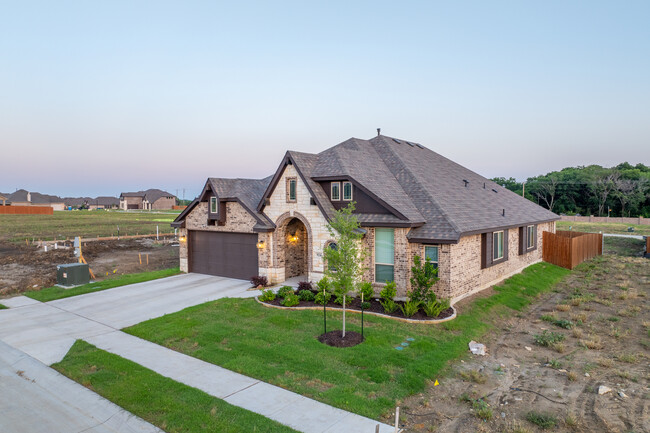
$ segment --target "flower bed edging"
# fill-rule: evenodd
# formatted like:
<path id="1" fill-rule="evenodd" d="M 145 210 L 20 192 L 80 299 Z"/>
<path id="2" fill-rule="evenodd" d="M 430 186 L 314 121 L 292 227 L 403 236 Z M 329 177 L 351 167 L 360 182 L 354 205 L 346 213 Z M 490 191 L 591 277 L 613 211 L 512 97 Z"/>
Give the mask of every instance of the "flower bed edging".
<path id="1" fill-rule="evenodd" d="M 408 323 L 423 324 L 432 324 L 445 322 L 454 319 L 457 315 L 457 311 L 454 306 L 449 306 L 453 309 L 453 314 L 445 318 L 441 319 L 417 320 L 415 319 L 401 318 L 379 313 L 366 311 L 364 309 L 364 314 L 369 314 L 375 316 Z M 259 300 L 257 295 L 255 296 L 255 300 L 262 305 L 269 308 L 296 310 L 317 310 L 319 311 L 323 309 L 322 307 L 287 307 L 269 304 Z M 342 308 L 334 307 L 324 307 L 328 311 L 342 311 Z M 346 309 L 346 312 L 350 312 L 360 314 L 361 310 L 350 309 Z"/>

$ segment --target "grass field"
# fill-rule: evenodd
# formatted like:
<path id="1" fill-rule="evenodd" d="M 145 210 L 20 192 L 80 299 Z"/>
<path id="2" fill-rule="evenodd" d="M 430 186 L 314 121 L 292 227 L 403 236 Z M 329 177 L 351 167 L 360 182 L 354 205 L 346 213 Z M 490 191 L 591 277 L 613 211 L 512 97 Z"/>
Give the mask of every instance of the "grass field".
<path id="1" fill-rule="evenodd" d="M 55 286 L 36 291 L 29 291 L 24 293 L 24 295 L 33 299 L 44 302 L 100 291 L 116 287 L 148 281 L 175 275 L 180 273 L 180 268 L 174 268 L 155 271 L 124 275 L 117 277 L 104 280 L 99 282 L 91 283 L 68 289 Z"/>
<path id="2" fill-rule="evenodd" d="M 0 215 L 0 240 L 15 242 L 22 242 L 36 240 L 72 239 L 76 236 L 87 237 L 104 237 L 118 234 L 118 225 L 120 235 L 155 234 L 157 225 L 161 233 L 168 233 L 173 232 L 170 225 L 179 212 L 170 212 L 161 213 L 106 211 L 58 211 L 51 215 Z"/>
<path id="3" fill-rule="evenodd" d="M 541 262 L 495 287 L 495 295 L 474 300 L 456 319 L 437 325 L 410 324 L 372 316 L 365 317 L 365 342 L 352 348 L 333 348 L 320 343 L 316 338 L 323 332 L 323 315 L 317 311 L 291 311 L 266 308 L 251 299 L 225 299 L 204 304 L 127 328 L 126 332 L 223 367 L 282 387 L 337 407 L 376 419 L 389 414 L 398 400 L 423 390 L 428 382 L 436 379 L 448 362 L 465 355 L 469 341 L 480 337 L 504 317 L 509 317 L 533 301 L 538 294 L 549 290 L 570 271 Z M 341 314 L 336 311 L 327 314 L 328 330 L 341 329 Z M 348 315 L 347 329 L 360 332 L 360 315 Z M 414 338 L 404 350 L 395 350 L 408 338 Z"/>
<path id="4" fill-rule="evenodd" d="M 170 433 L 221 432 L 229 433 L 248 432 L 269 432 L 288 433 L 296 431 L 257 414 L 231 405 L 222 400 L 158 374 L 135 363 L 99 349 L 79 339 L 74 345 L 62 361 L 52 366 L 53 368 L 143 419 Z"/>
<path id="5" fill-rule="evenodd" d="M 650 225 L 637 225 L 614 223 L 593 223 L 583 222 L 557 221 L 556 226 L 557 230 L 568 230 L 571 226 L 573 231 L 598 233 L 599 232 L 617 234 L 625 234 L 650 236 Z M 628 232 L 628 227 L 634 227 L 635 232 Z"/>

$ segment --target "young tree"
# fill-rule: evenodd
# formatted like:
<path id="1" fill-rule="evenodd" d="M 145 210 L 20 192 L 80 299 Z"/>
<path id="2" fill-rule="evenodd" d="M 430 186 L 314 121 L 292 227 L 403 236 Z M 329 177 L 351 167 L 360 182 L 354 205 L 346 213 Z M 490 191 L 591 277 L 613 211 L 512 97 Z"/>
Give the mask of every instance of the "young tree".
<path id="1" fill-rule="evenodd" d="M 425 303 L 437 300 L 435 293 L 429 289 L 439 280 L 438 276 L 438 271 L 427 257 L 423 263 L 420 255 L 415 255 L 413 259 L 415 265 L 411 268 L 412 276 L 410 279 L 412 289 L 408 294 L 411 300 Z"/>
<path id="2" fill-rule="evenodd" d="M 336 242 L 336 248 L 326 248 L 324 254 L 327 264 L 325 275 L 330 280 L 336 294 L 343 297 L 343 325 L 342 336 L 345 337 L 345 298 L 353 289 L 357 281 L 363 276 L 363 262 L 366 253 L 361 247 L 361 239 L 363 235 L 360 229 L 358 218 L 353 213 L 356 204 L 352 201 L 348 206 L 337 211 L 328 225 L 328 230 Z"/>

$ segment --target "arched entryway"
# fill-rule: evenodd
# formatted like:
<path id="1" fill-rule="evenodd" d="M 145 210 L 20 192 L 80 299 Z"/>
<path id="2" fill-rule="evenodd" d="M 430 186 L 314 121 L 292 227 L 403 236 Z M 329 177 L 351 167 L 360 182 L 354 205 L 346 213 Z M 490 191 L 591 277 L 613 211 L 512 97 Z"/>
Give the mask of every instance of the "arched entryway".
<path id="1" fill-rule="evenodd" d="M 276 231 L 274 236 L 275 252 L 274 263 L 276 267 L 284 267 L 284 274 L 285 280 L 295 277 L 303 276 L 307 279 L 311 270 L 311 238 L 311 232 L 308 221 L 301 215 L 296 213 L 293 215 L 284 215 L 278 219 Z"/>

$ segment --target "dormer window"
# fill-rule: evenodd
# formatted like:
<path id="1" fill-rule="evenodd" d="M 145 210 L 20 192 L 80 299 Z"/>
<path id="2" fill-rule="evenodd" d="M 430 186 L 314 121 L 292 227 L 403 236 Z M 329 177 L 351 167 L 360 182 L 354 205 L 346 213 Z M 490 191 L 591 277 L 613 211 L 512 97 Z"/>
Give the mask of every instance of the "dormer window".
<path id="1" fill-rule="evenodd" d="M 339 201 L 340 199 L 340 182 L 332 182 L 331 185 L 331 200 L 334 201 Z"/>
<path id="2" fill-rule="evenodd" d="M 210 200 L 210 213 L 215 214 L 218 212 L 217 209 L 217 197 L 211 197 Z"/>
<path id="3" fill-rule="evenodd" d="M 352 183 L 348 181 L 344 182 L 343 183 L 343 200 L 346 201 L 351 201 L 353 197 L 352 188 Z"/>

